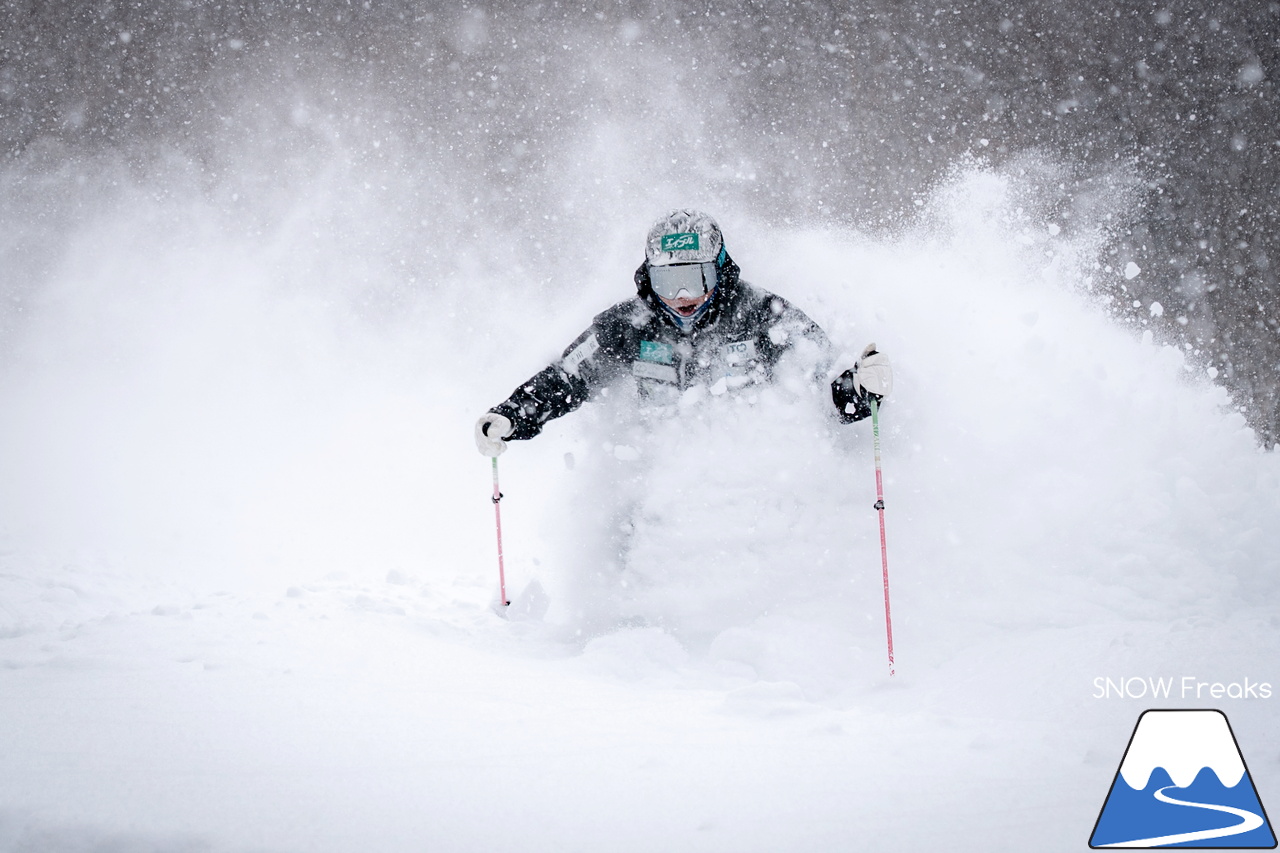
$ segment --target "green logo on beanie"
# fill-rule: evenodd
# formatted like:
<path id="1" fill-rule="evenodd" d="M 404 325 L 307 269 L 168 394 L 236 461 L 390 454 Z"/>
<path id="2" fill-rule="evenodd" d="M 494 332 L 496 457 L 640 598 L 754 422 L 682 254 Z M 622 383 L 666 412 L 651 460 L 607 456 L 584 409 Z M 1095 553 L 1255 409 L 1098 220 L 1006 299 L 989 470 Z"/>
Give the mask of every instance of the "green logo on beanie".
<path id="1" fill-rule="evenodd" d="M 700 248 L 699 235 L 695 232 L 663 235 L 661 243 L 662 252 L 685 251 L 696 251 Z"/>

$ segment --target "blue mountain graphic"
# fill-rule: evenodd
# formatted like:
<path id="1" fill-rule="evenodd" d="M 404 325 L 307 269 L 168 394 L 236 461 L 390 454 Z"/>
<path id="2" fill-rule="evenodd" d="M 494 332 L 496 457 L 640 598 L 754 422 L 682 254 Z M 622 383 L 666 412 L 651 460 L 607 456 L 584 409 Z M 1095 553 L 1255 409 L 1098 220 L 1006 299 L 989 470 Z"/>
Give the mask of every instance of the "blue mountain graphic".
<path id="1" fill-rule="evenodd" d="M 1275 848 L 1276 840 L 1250 778 L 1247 772 L 1235 787 L 1225 787 L 1210 768 L 1202 768 L 1191 785 L 1184 788 L 1174 787 L 1169 773 L 1162 767 L 1156 767 L 1143 790 L 1133 790 L 1118 773 L 1090 841 L 1091 848 L 1143 839 L 1235 826 L 1241 819 L 1232 814 L 1163 802 L 1156 798 L 1155 793 L 1165 788 L 1164 794 L 1173 799 L 1194 803 L 1229 806 L 1249 811 L 1265 819 L 1260 827 L 1245 833 L 1161 846 L 1211 848 Z"/>

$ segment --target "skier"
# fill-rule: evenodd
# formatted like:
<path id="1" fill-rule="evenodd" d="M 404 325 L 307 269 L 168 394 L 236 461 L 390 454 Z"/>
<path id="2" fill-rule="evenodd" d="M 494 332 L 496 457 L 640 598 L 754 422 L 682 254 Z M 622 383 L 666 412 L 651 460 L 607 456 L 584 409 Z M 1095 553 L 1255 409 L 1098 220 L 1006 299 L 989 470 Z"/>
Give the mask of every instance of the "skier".
<path id="1" fill-rule="evenodd" d="M 656 407 L 671 402 L 699 384 L 715 395 L 772 380 L 781 358 L 791 354 L 807 361 L 814 382 L 825 381 L 836 356 L 826 335 L 816 323 L 784 299 L 739 279 L 739 266 L 728 256 L 719 226 L 712 217 L 700 211 L 684 209 L 663 216 L 648 232 L 644 261 L 634 275 L 638 295 L 608 308 L 565 350 L 563 356 L 519 386 L 510 397 L 481 416 L 475 427 L 476 446 L 485 456 L 498 457 L 511 440 L 526 440 L 538 435 L 548 421 L 571 412 L 609 386 L 631 376 L 640 397 Z M 838 418 L 847 424 L 871 415 L 870 398 L 882 399 L 891 390 L 892 374 L 888 359 L 870 344 L 853 365 L 831 381 L 831 394 Z"/>

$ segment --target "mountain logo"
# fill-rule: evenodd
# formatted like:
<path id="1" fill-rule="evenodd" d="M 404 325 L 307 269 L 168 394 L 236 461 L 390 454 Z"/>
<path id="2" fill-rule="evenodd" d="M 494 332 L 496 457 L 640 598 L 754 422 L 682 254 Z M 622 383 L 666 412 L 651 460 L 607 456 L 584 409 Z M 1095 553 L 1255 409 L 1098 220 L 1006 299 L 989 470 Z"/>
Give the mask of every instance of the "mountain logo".
<path id="1" fill-rule="evenodd" d="M 1219 710 L 1147 710 L 1139 718 L 1088 843 L 1093 849 L 1114 848 L 1146 849 L 1177 847 L 1228 849 L 1276 849 L 1277 841 L 1226 716 Z"/>

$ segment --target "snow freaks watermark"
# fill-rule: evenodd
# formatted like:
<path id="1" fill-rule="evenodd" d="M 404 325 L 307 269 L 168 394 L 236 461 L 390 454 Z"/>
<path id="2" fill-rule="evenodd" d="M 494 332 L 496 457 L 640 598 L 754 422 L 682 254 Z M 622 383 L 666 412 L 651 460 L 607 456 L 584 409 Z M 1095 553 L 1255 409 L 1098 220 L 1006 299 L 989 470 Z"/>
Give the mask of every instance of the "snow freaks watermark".
<path id="1" fill-rule="evenodd" d="M 1244 849 L 1275 849 L 1277 840 L 1226 715 L 1218 710 L 1180 709 L 1173 710 L 1153 709 L 1141 713 L 1088 841 L 1091 848 L 1127 848 L 1202 847 Z"/>
<path id="2" fill-rule="evenodd" d="M 1133 676 L 1129 677 L 1098 677 L 1093 680 L 1093 699 L 1176 699 L 1180 700 L 1203 699 L 1271 699 L 1274 691 L 1270 682 L 1259 682 L 1246 677 L 1242 680 L 1229 682 L 1206 681 L 1193 676 L 1170 677 Z"/>

